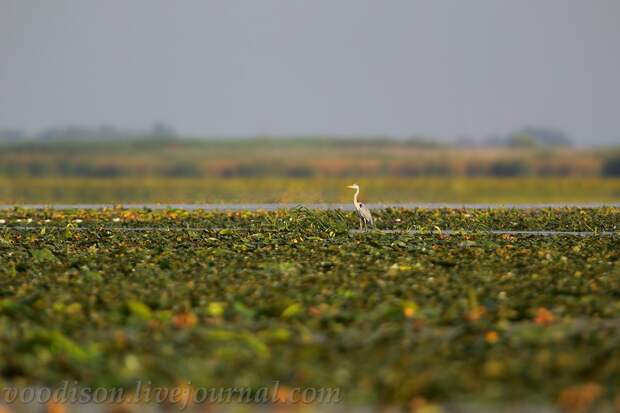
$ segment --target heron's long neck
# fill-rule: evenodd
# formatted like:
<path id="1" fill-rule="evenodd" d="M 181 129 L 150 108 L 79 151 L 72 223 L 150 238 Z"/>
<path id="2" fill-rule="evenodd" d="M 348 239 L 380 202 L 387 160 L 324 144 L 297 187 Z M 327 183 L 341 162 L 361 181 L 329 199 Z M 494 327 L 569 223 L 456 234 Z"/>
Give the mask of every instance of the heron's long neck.
<path id="1" fill-rule="evenodd" d="M 354 195 L 353 200 L 354 204 L 357 205 L 358 203 L 357 198 L 359 194 L 359 188 L 356 188 L 356 191 Z"/>

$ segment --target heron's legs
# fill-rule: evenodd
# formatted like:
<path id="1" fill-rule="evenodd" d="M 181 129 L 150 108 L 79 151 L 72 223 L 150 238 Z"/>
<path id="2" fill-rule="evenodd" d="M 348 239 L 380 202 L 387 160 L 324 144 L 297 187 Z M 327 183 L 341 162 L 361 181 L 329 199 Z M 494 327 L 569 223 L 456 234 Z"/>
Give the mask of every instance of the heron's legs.
<path id="1" fill-rule="evenodd" d="M 363 219 L 360 218 L 359 221 L 359 228 L 361 232 L 363 229 Z"/>

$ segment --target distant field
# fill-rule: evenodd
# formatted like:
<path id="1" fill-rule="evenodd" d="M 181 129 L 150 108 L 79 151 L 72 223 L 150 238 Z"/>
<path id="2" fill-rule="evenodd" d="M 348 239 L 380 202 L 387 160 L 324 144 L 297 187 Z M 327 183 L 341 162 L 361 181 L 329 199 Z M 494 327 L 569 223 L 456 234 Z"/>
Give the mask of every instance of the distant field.
<path id="1" fill-rule="evenodd" d="M 360 179 L 352 178 L 144 178 L 133 177 L 123 178 L 12 178 L 0 177 L 0 204 L 105 203 L 312 203 L 351 202 L 352 192 L 344 187 L 354 182 L 361 184 L 361 199 L 367 202 L 441 202 L 464 203 L 569 203 L 620 202 L 620 179 L 586 178 L 471 178 L 423 177 L 419 178 L 379 177 Z"/>
<path id="2" fill-rule="evenodd" d="M 499 210 L 374 210 L 379 229 L 470 229 L 482 233 L 453 235 L 368 232 L 356 235 L 347 231 L 358 226 L 353 213 L 305 210 L 225 213 L 174 210 L 150 211 L 112 209 L 104 211 L 0 210 L 0 381 L 9 383 L 54 385 L 62 380 L 79 380 L 83 385 L 134 386 L 137 379 L 163 385 L 220 386 L 260 387 L 278 380 L 285 386 L 340 388 L 347 404 L 408 406 L 412 403 L 528 403 L 558 406 L 569 412 L 614 405 L 620 384 L 620 238 L 616 235 L 538 237 L 488 234 L 487 229 L 619 231 L 620 208 L 591 209 Z M 126 231 L 134 226 L 152 228 L 147 232 Z"/>
<path id="3" fill-rule="evenodd" d="M 601 150 L 560 147 L 456 147 L 415 140 L 321 138 L 259 139 L 217 140 L 145 139 L 106 141 L 29 141 L 0 144 L 0 203 L 273 203 L 344 202 L 350 200 L 351 193 L 343 187 L 355 182 L 362 186 L 362 199 L 368 202 L 451 202 L 455 203 L 590 202 L 611 202 L 620 200 L 620 158 L 613 149 Z"/>
<path id="4" fill-rule="evenodd" d="M 620 176 L 620 160 L 612 149 L 604 150 L 538 147 L 455 147 L 412 140 L 401 141 L 384 139 L 290 139 L 167 140 L 125 140 L 96 142 L 76 141 L 25 142 L 0 145 L 0 176 L 15 177 L 85 177 L 96 178 L 143 177 L 162 178 L 301 177 L 376 177 L 380 176 L 403 177 L 438 176 L 469 177 L 493 176 L 502 177 L 531 176 L 581 177 Z"/>

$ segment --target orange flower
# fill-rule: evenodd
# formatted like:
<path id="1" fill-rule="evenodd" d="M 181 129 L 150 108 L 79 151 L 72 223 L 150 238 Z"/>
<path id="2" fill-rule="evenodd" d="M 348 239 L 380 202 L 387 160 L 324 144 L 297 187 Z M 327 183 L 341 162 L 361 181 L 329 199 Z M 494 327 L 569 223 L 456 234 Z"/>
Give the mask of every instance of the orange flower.
<path id="1" fill-rule="evenodd" d="M 568 412 L 575 413 L 580 413 L 590 411 L 593 403 L 602 395 L 603 389 L 598 383 L 586 383 L 584 384 L 578 385 L 566 388 L 560 394 L 558 402 L 561 408 Z"/>
<path id="2" fill-rule="evenodd" d="M 402 307 L 403 315 L 407 318 L 413 318 L 417 312 L 418 310 L 418 306 L 416 302 L 409 300 L 410 301 L 405 301 L 402 303 Z"/>
<path id="3" fill-rule="evenodd" d="M 180 313 L 174 316 L 172 321 L 175 326 L 179 328 L 183 328 L 192 327 L 197 324 L 198 320 L 197 316 L 191 312 L 184 313 Z"/>
<path id="4" fill-rule="evenodd" d="M 409 402 L 409 408 L 411 413 L 443 413 L 444 409 L 439 405 L 431 402 L 422 397 L 416 397 Z"/>
<path id="5" fill-rule="evenodd" d="M 49 413 L 66 413 L 67 411 L 66 406 L 62 402 L 55 399 L 52 399 L 47 403 L 46 408 L 46 412 Z"/>
<path id="6" fill-rule="evenodd" d="M 489 331 L 485 333 L 485 341 L 490 344 L 492 344 L 496 343 L 499 339 L 499 334 L 495 331 Z"/>
<path id="7" fill-rule="evenodd" d="M 536 311 L 536 313 L 534 321 L 537 325 L 547 325 L 555 321 L 555 317 L 552 312 L 547 309 L 543 307 L 539 307 Z"/>
<path id="8" fill-rule="evenodd" d="M 273 394 L 272 395 L 272 399 L 278 403 L 290 403 L 291 401 L 291 389 L 285 386 L 280 386 L 275 389 Z"/>
<path id="9" fill-rule="evenodd" d="M 308 308 L 308 313 L 312 316 L 317 317 L 321 316 L 322 312 L 320 308 L 315 306 L 312 306 Z"/>
<path id="10" fill-rule="evenodd" d="M 470 321 L 476 321 L 483 317 L 486 312 L 486 308 L 482 306 L 478 306 L 480 307 L 471 308 L 466 315 L 466 319 Z"/>
<path id="11" fill-rule="evenodd" d="M 126 220 L 133 220 L 137 218 L 137 213 L 134 211 L 123 211 L 121 214 L 122 218 Z"/>

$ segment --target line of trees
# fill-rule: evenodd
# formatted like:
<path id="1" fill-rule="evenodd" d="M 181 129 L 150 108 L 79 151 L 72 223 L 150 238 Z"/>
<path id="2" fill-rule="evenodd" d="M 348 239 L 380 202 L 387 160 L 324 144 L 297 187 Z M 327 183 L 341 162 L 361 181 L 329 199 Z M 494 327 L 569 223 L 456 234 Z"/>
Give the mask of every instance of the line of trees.
<path id="1" fill-rule="evenodd" d="M 150 129 L 135 131 L 128 130 L 109 125 L 104 125 L 97 127 L 88 127 L 73 125 L 63 127 L 49 128 L 33 134 L 17 129 L 0 129 L 0 141 L 16 142 L 25 140 L 46 141 L 73 140 L 91 141 L 95 140 L 130 139 L 150 137 L 159 138 L 173 137 L 177 135 L 173 127 L 165 123 L 157 122 L 152 125 Z M 523 147 L 567 147 L 572 146 L 572 140 L 567 134 L 559 130 L 539 127 L 527 127 L 520 130 L 510 133 L 505 136 L 495 136 L 480 140 L 469 138 L 462 138 L 453 143 L 457 146 L 468 147 L 481 146 L 522 148 Z M 431 144 L 437 140 L 429 139 L 425 140 L 413 139 Z M 389 137 L 383 139 L 390 141 Z"/>
<path id="2" fill-rule="evenodd" d="M 173 127 L 161 122 L 157 122 L 152 125 L 150 129 L 144 130 L 134 131 L 123 129 L 110 125 L 104 125 L 97 127 L 87 127 L 75 125 L 71 125 L 63 127 L 48 128 L 36 133 L 30 134 L 22 130 L 16 129 L 0 129 L 0 141 L 13 142 L 32 140 L 39 141 L 80 140 L 89 141 L 138 138 L 149 137 L 158 138 L 175 137 L 176 133 Z"/>

